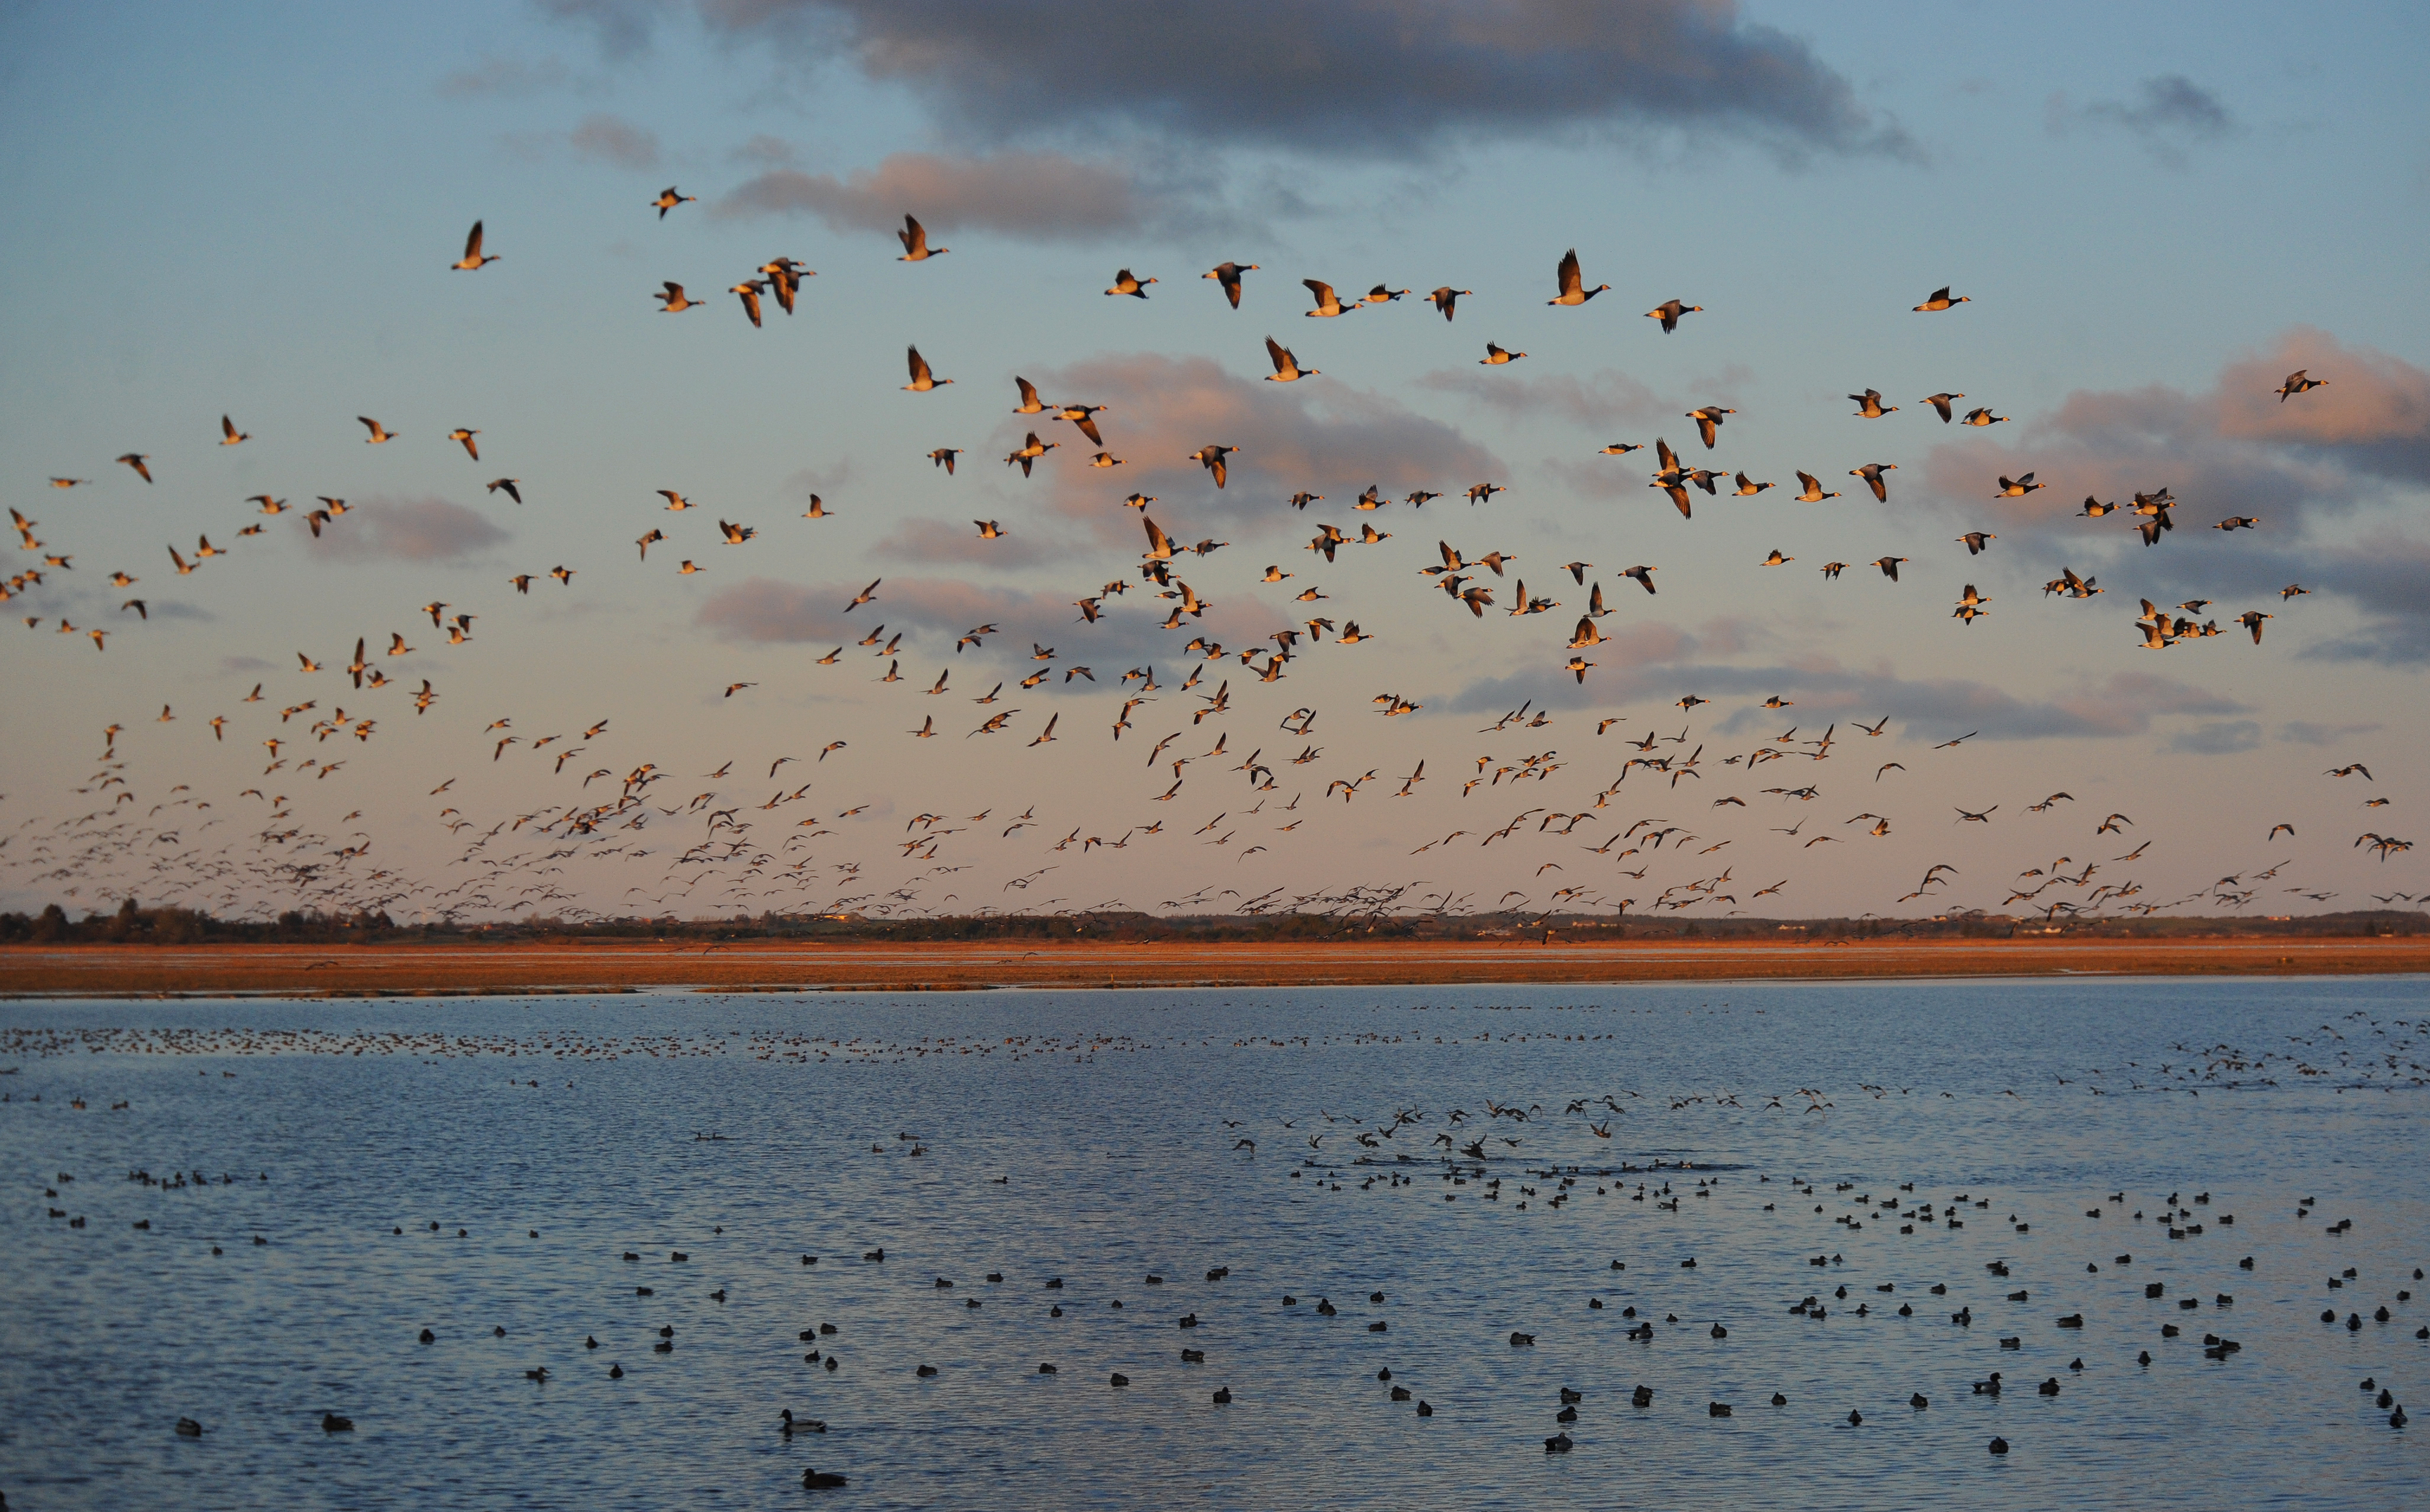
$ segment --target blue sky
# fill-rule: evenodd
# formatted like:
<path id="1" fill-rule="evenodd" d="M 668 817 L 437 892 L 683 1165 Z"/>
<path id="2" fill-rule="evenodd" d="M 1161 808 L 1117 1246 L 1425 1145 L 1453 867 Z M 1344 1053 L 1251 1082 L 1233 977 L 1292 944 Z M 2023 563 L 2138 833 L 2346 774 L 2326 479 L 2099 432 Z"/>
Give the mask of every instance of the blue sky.
<path id="1" fill-rule="evenodd" d="M 514 7 L 8 8 L 8 223 L 0 491 L 73 566 L 17 594 L 1 821 L 0 895 L 12 906 L 141 893 L 239 909 L 381 900 L 396 910 L 1062 906 L 1387 889 L 1646 910 L 1661 893 L 1780 914 L 1999 907 L 2019 871 L 2089 858 L 2156 904 L 2288 860 L 2242 908 L 2282 913 L 2422 889 L 2419 853 L 2374 862 L 2356 834 L 2410 835 L 2430 640 L 2430 344 L 2418 265 L 2430 185 L 2420 14 L 2401 8 L 1897 8 L 1847 16 L 1764 6 L 1294 11 L 1241 5 L 1151 29 L 999 7 L 645 3 Z M 1239 647 L 1315 612 L 1360 623 L 1373 643 L 1301 645 L 1278 684 L 1227 657 L 1228 711 L 1192 725 L 1190 635 Z M 461 851 L 491 824 L 609 801 L 641 762 L 665 773 L 647 828 Z M 1215 608 L 1178 633 L 1138 573 L 1137 488 L 1175 539 L 1233 543 L 1179 573 Z M 1781 488 L 1674 514 L 1644 458 L 1597 449 L 1656 439 Z M 1430 591 L 1436 541 L 1518 556 L 1482 620 Z M 725 288 L 780 252 L 813 267 L 798 313 L 752 329 Z M 1013 374 L 1102 404 L 1110 472 L 1069 425 L 1013 414 Z M 2198 599 L 2233 635 L 2139 650 L 2139 598 Z M 2157 548 L 2073 507 L 2167 486 L 2184 502 Z M 1305 277 L 1418 292 L 1337 320 L 1306 319 Z M 1573 559 L 1612 606 L 1583 686 L 1561 671 L 1585 593 Z M 1639 817 L 1699 836 L 1689 856 L 1584 854 Z M 1617 742 L 1657 727 L 1706 755 L 1675 789 Z M 333 669 L 401 631 L 400 687 L 358 693 Z M 1592 815 L 1570 835 L 1474 843 L 1527 808 Z M 1604 296 L 1548 309 L 1554 262 L 1572 245 Z M 1303 548 L 1318 522 L 1392 533 L 1329 564 Z M 908 209 L 954 251 L 910 265 L 882 224 Z M 1458 792 L 1468 776 L 1551 751 L 1551 778 Z M 1918 397 L 1947 389 L 2009 423 L 1944 427 Z M 1123 670 L 1153 665 L 1159 690 L 1114 741 Z M 890 619 L 903 682 L 837 631 Z M 1839 727 L 1830 759 L 1719 764 Z M 1198 274 L 1224 258 L 1260 264 L 1237 312 Z M 1324 747 L 1259 793 L 1231 762 Z M 1183 454 L 1211 440 L 1242 447 L 1220 493 Z M 1030 429 L 1061 443 L 1026 481 L 999 460 Z M 936 856 L 899 856 L 907 820 L 953 814 Z M 752 831 L 718 830 L 712 864 L 671 865 L 736 804 Z M 1265 384 L 1269 334 L 1323 375 Z M 417 611 L 436 600 L 479 617 L 455 648 Z M 316 547 L 298 521 L 319 493 L 353 501 Z M 179 577 L 166 553 L 207 534 L 231 553 Z M 1552 705 L 1551 726 L 1481 733 L 1523 698 Z M 1640 312 L 1672 296 L 1707 307 L 1667 337 Z M 2101 598 L 2044 598 L 2060 566 L 2098 574 Z M 1056 679 L 977 711 L 969 699 L 1045 665 Z M 1163 821 L 1120 851 L 1049 848 L 1074 827 L 1107 839 Z M 1354 512 L 1366 483 L 1449 498 Z M 120 776 L 145 820 L 86 821 Z M 955 384 L 902 392 L 907 342 Z M 1102 295 L 1118 265 L 1158 278 L 1145 302 Z M 499 263 L 449 271 L 475 217 Z M 2331 384 L 2280 405 L 2269 390 L 2299 365 Z M 374 738 L 301 736 L 340 706 Z M 1734 408 L 1709 454 L 1684 409 Z M 672 278 L 707 307 L 670 316 L 648 296 Z M 1994 503 L 1994 478 L 2032 469 L 2047 490 Z M 1872 386 L 1899 412 L 1860 421 L 1841 396 Z M 1936 316 L 1907 308 L 1944 283 L 1974 301 Z M 1448 325 L 1421 298 L 1440 284 L 1470 290 Z M 1994 601 L 1971 626 L 1948 617 L 1965 583 Z M 1847 471 L 1895 461 L 1886 507 Z M 1517 577 L 1561 609 L 1506 617 Z M 1069 604 L 1127 576 L 1096 626 Z M 646 203 L 670 181 L 698 198 L 661 221 Z M 1843 496 L 1793 505 L 1800 467 Z M 1961 879 L 1897 903 L 1936 861 Z M 2228 617 L 2273 613 L 2257 648 Z M 148 452 L 155 485 L 109 461 Z M 1351 804 L 1321 791 L 1376 770 Z M 963 730 L 1018 706 L 1003 736 Z M 1488 340 L 1529 356 L 1481 368 Z M 1653 599 L 1618 572 L 1658 567 Z M 256 439 L 216 445 L 223 412 Z M 478 464 L 443 438 L 478 428 Z M 366 448 L 359 414 L 400 436 Z"/>

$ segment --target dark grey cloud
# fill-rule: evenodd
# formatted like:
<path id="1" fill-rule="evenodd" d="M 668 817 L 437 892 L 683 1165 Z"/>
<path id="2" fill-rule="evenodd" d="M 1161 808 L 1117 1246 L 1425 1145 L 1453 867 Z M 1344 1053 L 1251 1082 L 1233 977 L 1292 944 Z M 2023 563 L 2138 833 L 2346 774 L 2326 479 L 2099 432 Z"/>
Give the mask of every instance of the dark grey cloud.
<path id="1" fill-rule="evenodd" d="M 657 167 L 661 158 L 657 136 L 612 114 L 600 112 L 589 115 L 568 134 L 567 143 L 576 156 L 627 169 L 640 170 Z"/>
<path id="2" fill-rule="evenodd" d="M 315 558 L 338 561 L 394 561 L 458 564 L 510 539 L 510 535 L 474 508 L 434 497 L 408 500 L 373 498 L 360 503 L 343 516 L 325 524 L 320 537 L 303 534 L 308 552 Z M 301 534 L 308 529 L 300 520 L 296 527 Z"/>
<path id="3" fill-rule="evenodd" d="M 2262 727 L 2255 720 L 2208 722 L 2174 734 L 2162 748 L 2166 754 L 2233 755 L 2255 749 L 2262 743 Z"/>
<path id="4" fill-rule="evenodd" d="M 1081 241 L 1168 224 L 1184 211 L 1185 199 L 1146 182 L 1131 167 L 1046 152 L 1008 151 L 976 158 L 911 152 L 890 155 L 876 167 L 844 174 L 811 174 L 791 166 L 771 166 L 721 197 L 712 211 L 721 217 L 812 214 L 836 230 L 892 231 L 907 213 L 917 215 L 934 235 L 976 228 L 1030 241 Z"/>
<path id="5" fill-rule="evenodd" d="M 2047 109 L 2048 125 L 2055 135 L 2063 135 L 2080 125 L 2122 133 L 2135 139 L 2158 160 L 2172 166 L 2182 166 L 2189 149 L 2223 139 L 2239 129 L 2234 116 L 2217 95 L 2179 74 L 2147 77 L 2138 85 L 2130 100 L 2099 99 L 2077 104 L 2062 94 L 2053 96 Z"/>
<path id="6" fill-rule="evenodd" d="M 1678 130 L 1752 140 L 1790 161 L 1818 153 L 1915 155 L 1914 144 L 1796 36 L 1741 19 L 1734 0 L 1350 0 L 1324 6 L 1241 0 L 1219 6 L 1132 6 L 1073 13 L 990 0 L 694 0 L 693 10 L 713 34 L 763 44 L 802 64 L 843 61 L 873 80 L 898 83 L 921 96 L 947 127 L 988 134 L 1144 132 L 1172 139 L 1411 158 L 1462 139 L 1645 137 Z M 655 18 L 676 8 L 640 0 L 542 0 L 548 12 L 590 26 L 611 53 L 641 45 Z"/>
<path id="7" fill-rule="evenodd" d="M 1793 695 L 1792 713 L 1743 707 L 1712 727 L 1717 735 L 1744 734 L 1778 722 L 1812 727 L 1855 719 L 1890 718 L 1918 736 L 1955 737 L 1975 729 L 1983 739 L 2110 739 L 2145 734 L 2160 717 L 2233 715 L 2249 712 L 2247 705 L 2155 673 L 2120 673 L 2037 699 L 1969 678 L 1903 678 L 1887 670 L 1847 667 L 1831 658 L 1739 662 L 1706 659 L 1729 650 L 1724 621 L 1689 630 L 1667 625 L 1639 625 L 1588 656 L 1598 664 L 1582 688 L 1551 662 L 1542 669 L 1471 683 L 1444 701 L 1454 710 L 1490 714 L 1517 706 L 1524 698 L 1556 709 L 1656 706 L 1690 693 L 1716 701 Z M 1665 644 L 1675 647 L 1675 660 L 1660 655 Z"/>
<path id="8" fill-rule="evenodd" d="M 2295 721 L 2283 724 L 2276 738 L 2281 741 L 2316 746 L 2337 745 L 2355 736 L 2373 733 L 2385 727 L 2377 722 L 2331 724 L 2314 722 Z"/>

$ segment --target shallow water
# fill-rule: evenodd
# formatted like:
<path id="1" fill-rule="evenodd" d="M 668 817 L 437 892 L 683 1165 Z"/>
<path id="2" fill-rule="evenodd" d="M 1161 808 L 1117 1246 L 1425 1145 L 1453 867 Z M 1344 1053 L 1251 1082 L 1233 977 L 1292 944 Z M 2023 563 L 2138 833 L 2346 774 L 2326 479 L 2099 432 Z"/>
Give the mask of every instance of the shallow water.
<path id="1" fill-rule="evenodd" d="M 10 1506 L 2422 1506 L 2430 1496 L 2424 1428 L 2392 1429 L 2364 1377 L 2424 1408 L 2430 1207 L 2423 1138 L 2430 980 L 2370 979 L 1529 988 L 0 1005 L 1 1156 L 16 1195 L 0 1212 L 9 1290 L 0 1332 L 0 1486 Z M 1563 1386 L 1583 1391 L 1570 1454 L 1546 1454 Z M 850 1474 L 844 1491 L 804 1491 L 808 1465 Z M 779 1407 L 828 1429 L 783 1437 Z M 2206 1359 L 2205 1333 L 2243 1346 Z"/>

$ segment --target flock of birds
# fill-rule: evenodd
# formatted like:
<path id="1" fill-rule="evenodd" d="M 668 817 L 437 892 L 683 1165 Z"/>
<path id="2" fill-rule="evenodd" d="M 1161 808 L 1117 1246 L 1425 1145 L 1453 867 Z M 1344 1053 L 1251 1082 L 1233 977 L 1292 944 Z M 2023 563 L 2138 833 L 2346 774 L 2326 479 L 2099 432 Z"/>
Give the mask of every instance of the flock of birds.
<path id="1" fill-rule="evenodd" d="M 1085 903 L 1097 892 L 1084 873 L 1055 875 L 1092 851 L 1187 841 L 1238 862 L 1316 838 L 1322 809 L 1373 793 L 1417 798 L 1429 758 L 1399 777 L 1327 756 L 1318 707 L 1299 703 L 1275 724 L 1277 737 L 1239 730 L 1243 715 L 1253 726 L 1293 701 L 1257 690 L 1292 676 L 1293 663 L 1329 642 L 1351 650 L 1379 638 L 1346 613 L 1323 606 L 1331 595 L 1309 581 L 1292 595 L 1306 608 L 1257 640 L 1227 646 L 1205 626 L 1214 602 L 1182 575 L 1207 567 L 1228 540 L 1185 540 L 1147 512 L 1155 496 L 1135 491 L 1110 507 L 1137 510 L 1145 545 L 1135 566 L 1071 600 L 1085 637 L 1136 587 L 1170 606 L 1155 627 L 1193 665 L 1175 684 L 1150 661 L 1107 673 L 1120 706 L 1107 723 L 1119 753 L 1145 746 L 1146 804 L 1193 803 L 1195 818 L 1171 810 L 1118 822 L 1102 801 L 1076 823 L 1039 815 L 1039 805 L 936 803 L 886 842 L 869 822 L 902 800 L 896 793 L 833 807 L 811 794 L 830 755 L 887 739 L 1061 740 L 1061 709 L 1026 710 L 1009 699 L 1055 681 L 1100 685 L 1096 658 L 1047 643 L 1054 632 L 1023 624 L 1027 656 L 993 653 L 1028 673 L 994 678 L 984 693 L 951 683 L 964 651 L 1008 634 L 992 621 L 954 639 L 932 681 L 903 665 L 928 637 L 884 622 L 889 603 L 884 576 L 836 606 L 841 615 L 867 609 L 870 633 L 812 661 L 828 669 L 857 654 L 884 666 L 875 685 L 906 685 L 896 697 L 967 698 L 981 710 L 967 728 L 943 712 L 950 705 L 912 706 L 915 723 L 840 733 L 810 747 L 735 757 L 699 775 L 696 791 L 674 769 L 610 733 L 612 720 L 537 724 L 528 712 L 449 722 L 438 749 L 452 760 L 518 761 L 535 797 L 488 815 L 467 813 L 452 795 L 459 771 L 427 791 L 436 806 L 412 818 L 442 824 L 461 849 L 437 862 L 372 860 L 377 799 L 350 794 L 335 821 L 301 817 L 297 794 L 350 766 L 345 739 L 359 749 L 398 724 L 398 702 L 428 715 L 445 697 L 426 659 L 393 677 L 384 668 L 443 641 L 447 649 L 483 645 L 475 626 L 500 612 L 432 597 L 426 634 L 394 627 L 356 635 L 350 656 L 298 649 L 289 694 L 271 694 L 268 677 L 205 721 L 168 703 L 147 723 L 208 724 L 212 742 L 251 741 L 268 754 L 259 776 L 232 793 L 159 776 L 138 792 L 113 721 L 102 730 L 102 754 L 71 798 L 91 800 L 84 812 L 25 818 L 0 839 L 0 862 L 21 887 L 101 905 L 139 895 L 149 902 L 240 914 L 276 907 L 312 907 L 338 916 L 395 914 L 434 921 L 544 913 L 581 921 L 713 904 L 721 909 L 884 915 L 1078 912 L 1133 906 L 1119 896 Z M 1893 832 L 1870 802 L 1854 816 L 1805 835 L 1804 807 L 1822 793 L 1812 775 L 1759 787 L 1759 768 L 1797 760 L 1821 763 L 1839 745 L 1836 723 L 1807 737 L 1786 715 L 1782 733 L 1709 760 L 1692 722 L 1666 735 L 1650 723 L 1612 776 L 1588 792 L 1449 827 L 1407 855 L 1463 842 L 1542 844 L 1530 885 L 1490 899 L 1456 882 L 1227 889 L 1212 883 L 1163 906 L 1217 906 L 1254 913 L 1288 909 L 1383 917 L 1396 912 L 1530 912 L 1548 927 L 1561 914 L 1679 911 L 1692 906 L 1741 911 L 1783 892 L 1786 876 L 1764 887 L 1738 878 L 1732 860 L 1692 864 L 1758 836 L 1702 834 L 1726 816 L 1768 801 L 1794 822 L 1768 827 L 1798 850 Z M 2054 919 L 2108 909 L 2147 913 L 2203 903 L 2241 908 L 2260 896 L 2244 879 L 2276 882 L 2284 860 L 2175 893 L 2167 902 L 2131 875 L 2095 885 L 2095 871 L 2143 856 L 2144 846 L 2091 861 L 2070 854 L 2025 872 L 1998 908 L 2029 900 Z M 1419 573 L 1451 601 L 1452 611 L 1524 620 L 1563 608 L 1556 594 L 1515 575 L 1520 554 L 1439 541 Z M 260 516 L 215 542 L 168 543 L 167 557 L 181 580 L 265 533 L 267 519 L 296 511 L 313 538 L 352 529 L 351 505 L 325 493 L 308 510 L 272 490 L 252 495 Z M 1649 487 L 1692 520 L 1696 494 L 1756 497 L 1774 487 L 1743 467 L 1698 466 L 1658 438 Z M 1050 401 L 1025 377 L 1012 413 L 1041 426 L 1066 423 L 1095 450 L 1083 466 L 1107 471 L 1123 465 L 1105 429 L 1112 405 L 1093 398 Z M 1556 564 L 1586 595 L 1558 668 L 1583 687 L 1609 638 L 1602 627 L 1615 611 L 1592 562 Z M 1582 759 L 1543 740 L 1542 749 L 1473 755 L 1474 772 L 1456 777 L 1460 797 L 1545 781 Z M 62 587 L 79 554 L 36 533 L 43 527 L 22 510 L 9 508 L 24 549 L 42 557 L 0 585 L 0 599 L 33 599 Z M 730 289 L 754 326 L 764 324 L 765 299 L 791 317 L 815 273 L 791 257 L 774 258 Z M 2223 633 L 2209 599 L 2167 606 L 2144 599 L 2136 620 L 2144 649 L 2167 649 Z M 137 614 L 132 629 L 149 623 L 141 573 L 117 566 L 107 581 L 124 597 L 116 624 L 78 625 L 63 613 L 23 615 L 27 628 L 90 640 L 98 650 L 130 627 L 123 616 Z M 2173 530 L 2178 501 L 2165 485 L 2123 504 L 2086 498 L 2088 520 L 2122 516 L 2149 547 Z M 707 571 L 669 535 L 696 505 L 677 487 L 656 490 L 674 518 L 635 539 L 645 566 L 653 544 L 675 554 L 680 576 Z M 1304 279 L 1317 320 L 1390 306 L 1413 292 L 1382 284 L 1347 302 L 1324 280 Z M 1305 549 L 1326 564 L 1344 549 L 1382 546 L 1400 533 L 1327 522 Z M 1549 306 L 1575 308 L 1611 287 L 1587 287 L 1574 250 L 1559 258 Z M 1918 402 L 1944 424 L 1994 425 L 2007 419 L 1984 406 L 1960 412 L 1961 390 L 1929 394 Z M 1556 722 L 1531 700 L 1474 733 L 1526 739 Z M 1225 490 L 1240 445 L 1215 438 L 1189 455 L 1214 490 Z M 1347 507 L 1353 512 L 1416 511 L 1445 494 L 1421 488 L 1394 500 L 1373 484 Z M 1613 810 L 1632 772 L 1656 785 L 1656 811 L 1624 822 Z M 1956 865 L 1931 868 L 1898 902 L 1944 906 Z M 1258 264 L 1225 261 L 1205 274 L 1236 310 Z M 1708 454 L 1737 409 L 1715 402 L 1686 412 Z M 1322 372 L 1268 339 L 1270 382 L 1297 383 Z M 909 347 L 907 392 L 929 395 L 957 381 Z M 906 216 L 900 261 L 918 265 L 950 251 Z M 1889 503 L 1896 462 L 1867 461 L 1847 470 L 1877 501 Z M 477 222 L 452 268 L 476 274 L 500 261 Z M 1060 443 L 1032 430 L 1004 460 L 1026 475 Z M 2105 591 L 2070 567 L 2043 593 L 2080 602 Z M 1385 720 L 1418 715 L 1426 705 L 1394 690 L 1376 694 L 1368 707 Z M 518 573 L 506 580 L 518 596 L 544 576 L 572 592 L 578 566 Z M 1667 335 L 1704 307 L 1671 298 L 1646 312 Z M 1900 413 L 1877 389 L 1857 391 L 1855 417 L 1871 424 Z M 2411 850 L 2412 840 L 2366 830 L 2353 843 L 2383 859 Z M 1107 297 L 1149 298 L 1157 278 L 1121 269 Z M 718 518 L 715 543 L 743 548 L 762 535 L 761 526 Z M 1998 480 L 1989 497 L 2012 501 L 2046 488 L 2031 472 Z M 1971 582 L 1952 614 L 1964 624 L 1989 614 L 1990 600 Z M 477 465 L 481 427 L 458 424 L 440 434 Z M 1443 286 L 1426 296 L 1447 324 L 1473 291 Z M 1879 762 L 1860 791 L 1873 802 L 1907 766 Z M 155 483 L 154 453 L 129 451 L 117 458 L 145 487 Z M 1943 288 L 1913 307 L 1942 316 L 1972 299 Z M 1617 576 L 1656 595 L 1657 563 L 1618 568 Z M 703 307 L 669 280 L 657 297 L 666 314 Z M 2272 614 L 2250 607 L 2231 619 L 2258 645 Z M 1970 559 L 1991 550 L 1996 532 L 1971 529 L 1956 539 Z M 366 414 L 364 444 L 384 447 L 406 434 Z M 2331 381 L 2291 373 L 2278 391 L 2281 404 Z M 222 448 L 258 443 L 229 414 L 219 423 Z M 2002 806 L 1960 807 L 1942 825 L 1992 822 Z M 520 506 L 525 480 L 500 474 L 483 486 Z M 1799 503 L 1840 496 L 1796 469 Z M 671 186 L 649 204 L 660 220 L 691 199 Z M 1491 479 L 1460 486 L 1473 507 L 1506 490 Z M 1706 779 L 1745 779 L 1742 791 L 1696 799 Z M 1896 583 L 1910 558 L 1891 553 L 1869 564 Z M 949 475 L 968 449 L 939 446 L 927 457 Z M 984 861 L 1002 879 L 989 892 L 960 875 Z M 1505 366 L 1526 357 L 1489 341 L 1484 366 Z M 1267 564 L 1253 579 L 1273 588 L 1303 573 Z M 1658 886 L 1647 874 L 1655 861 L 1691 860 Z M 984 542 L 1013 534 L 995 519 L 974 520 Z M 2279 885 L 2315 903 L 2338 895 L 2316 886 Z M 1675 702 L 1685 715 L 1712 701 L 1690 690 Z M 1323 501 L 1299 489 L 1285 501 L 1295 511 Z M 2222 533 L 2258 528 L 2254 517 L 2219 521 Z M 1601 449 L 1611 457 L 1645 449 L 1627 440 Z M 1623 725 L 1625 715 L 1594 720 L 1595 736 Z M 92 480 L 63 474 L 50 483 L 73 490 Z M 608 898 L 622 868 L 641 879 Z M 2049 815 L 2065 791 L 2023 806 Z M 1786 567 L 1797 559 L 1775 549 L 1759 565 Z M 1819 565 L 1835 581 L 1852 565 L 1842 559 Z M 724 685 L 724 699 L 759 687 L 752 680 Z M 643 833 L 673 822 L 680 842 Z M 835 513 L 812 493 L 805 517 Z M 1795 701 L 1775 694 L 1760 707 L 1773 713 Z M 1887 731 L 1888 719 L 1858 726 L 1868 738 Z M 2331 772 L 2371 780 L 2359 762 Z M 2064 886 L 2078 894 L 2039 902 L 2041 893 Z M 2111 813 L 2094 835 L 2123 832 Z M 1932 752 L 1961 747 L 1971 734 L 1937 743 Z M 1339 730 L 1345 716 L 1330 713 L 1324 729 Z M 2054 852 L 2083 842 L 2055 839 Z"/>

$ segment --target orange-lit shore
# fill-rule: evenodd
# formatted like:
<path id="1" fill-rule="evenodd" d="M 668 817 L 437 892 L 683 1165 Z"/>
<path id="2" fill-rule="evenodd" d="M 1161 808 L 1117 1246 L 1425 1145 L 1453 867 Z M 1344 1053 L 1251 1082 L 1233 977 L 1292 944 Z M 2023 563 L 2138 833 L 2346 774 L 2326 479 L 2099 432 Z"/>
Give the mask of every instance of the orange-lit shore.
<path id="1" fill-rule="evenodd" d="M 1527 984 L 2061 975 L 2322 975 L 2430 972 L 2430 939 L 2240 939 L 2187 940 L 2042 938 L 2006 940 L 1756 942 L 1687 940 L 1578 943 L 1528 941 L 1253 943 L 990 943 L 582 941 L 468 944 L 114 946 L 0 946 L 0 996 L 488 994 L 642 990 L 952 990 L 1011 988 L 1270 987 L 1509 983 Z"/>

